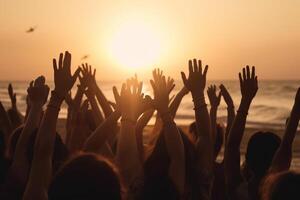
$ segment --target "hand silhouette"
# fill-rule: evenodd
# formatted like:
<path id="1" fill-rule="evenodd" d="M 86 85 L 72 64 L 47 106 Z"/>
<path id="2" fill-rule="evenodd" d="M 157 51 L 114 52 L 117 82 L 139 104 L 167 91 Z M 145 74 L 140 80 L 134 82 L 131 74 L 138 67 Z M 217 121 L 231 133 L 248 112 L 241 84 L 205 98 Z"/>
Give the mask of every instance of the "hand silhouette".
<path id="1" fill-rule="evenodd" d="M 234 106 L 234 104 L 231 96 L 226 88 L 222 83 L 220 86 L 221 87 L 219 87 L 224 100 L 227 105 L 227 107 L 233 108 Z"/>
<path id="2" fill-rule="evenodd" d="M 251 102 L 255 96 L 258 90 L 258 82 L 257 77 L 255 73 L 255 68 L 253 65 L 252 70 L 250 74 L 250 70 L 249 66 L 245 66 L 247 67 L 243 69 L 242 75 L 240 72 L 239 74 L 240 86 L 242 97 L 242 99 L 248 101 L 246 102 Z"/>
<path id="3" fill-rule="evenodd" d="M 197 94 L 202 94 L 205 88 L 206 82 L 206 76 L 208 68 L 207 64 L 202 72 L 202 64 L 201 60 L 198 60 L 198 62 L 195 58 L 192 62 L 192 60 L 189 60 L 189 75 L 187 79 L 186 76 L 184 72 L 181 72 L 183 82 L 185 87 L 191 92 L 193 96 Z"/>
<path id="4" fill-rule="evenodd" d="M 59 60 L 58 65 L 56 59 L 53 59 L 54 79 L 55 87 L 54 91 L 63 99 L 67 94 L 73 86 L 80 72 L 80 71 L 79 67 L 73 75 L 71 73 L 71 55 L 67 50 L 63 56 L 62 52 L 59 57 Z"/>
<path id="5" fill-rule="evenodd" d="M 14 93 L 13 88 L 11 82 L 8 86 L 8 93 L 11 100 L 12 105 L 13 109 L 16 105 L 16 100 L 17 102 L 16 97 L 16 93 Z"/>
<path id="6" fill-rule="evenodd" d="M 212 107 L 217 108 L 219 106 L 221 99 L 221 92 L 219 92 L 218 96 L 216 93 L 216 85 L 212 85 L 209 87 L 208 88 L 207 92 L 211 106 Z"/>
<path id="7" fill-rule="evenodd" d="M 37 106 L 41 107 L 46 103 L 49 92 L 49 87 L 45 84 L 45 80 L 44 76 L 38 76 L 40 77 L 36 78 L 34 82 L 32 81 L 30 84 L 29 88 L 27 89 L 29 101 L 31 106 Z"/>

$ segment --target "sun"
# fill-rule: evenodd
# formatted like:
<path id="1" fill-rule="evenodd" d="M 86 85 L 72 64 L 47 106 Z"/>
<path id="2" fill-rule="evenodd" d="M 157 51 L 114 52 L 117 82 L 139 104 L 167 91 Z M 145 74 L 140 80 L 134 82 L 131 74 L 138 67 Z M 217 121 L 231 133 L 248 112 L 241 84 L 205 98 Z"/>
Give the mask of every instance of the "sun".
<path id="1" fill-rule="evenodd" d="M 149 67 L 155 65 L 159 58 L 161 53 L 161 41 L 159 35 L 155 32 L 154 28 L 147 24 L 142 22 L 128 22 L 118 27 L 115 31 L 111 38 L 111 42 L 109 46 L 110 55 L 114 62 L 119 65 L 126 69 L 133 69 Z"/>

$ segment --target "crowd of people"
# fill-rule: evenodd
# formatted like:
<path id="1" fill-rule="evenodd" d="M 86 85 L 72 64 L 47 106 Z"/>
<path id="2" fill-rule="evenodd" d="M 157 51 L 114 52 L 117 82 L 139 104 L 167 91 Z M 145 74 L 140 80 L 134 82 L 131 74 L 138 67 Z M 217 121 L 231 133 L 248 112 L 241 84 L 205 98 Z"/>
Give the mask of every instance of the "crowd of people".
<path id="1" fill-rule="evenodd" d="M 81 200 L 104 199 L 112 200 L 131 199 L 140 199 L 153 200 L 158 199 L 233 200 L 285 200 L 300 199 L 300 174 L 290 170 L 293 141 L 295 137 L 300 117 L 300 89 L 298 89 L 282 139 L 275 133 L 262 131 L 254 133 L 249 140 L 243 164 L 241 161 L 241 153 L 240 149 L 251 104 L 259 88 L 255 67 L 246 66 L 239 74 L 241 97 L 239 105 L 234 103 L 225 85 L 206 87 L 206 76 L 209 68 L 199 60 L 193 59 L 188 62 L 188 74 L 181 72 L 184 87 L 171 99 L 170 94 L 175 85 L 173 79 L 164 75 L 160 69 L 153 70 L 153 77 L 150 81 L 153 91 L 153 96 L 143 95 L 143 85 L 136 76 L 128 79 L 119 89 L 113 86 L 114 101 L 108 101 L 95 80 L 96 70 L 87 64 L 82 64 L 72 75 L 71 68 L 71 53 L 67 52 L 60 54 L 58 60 L 53 59 L 54 85 L 51 93 L 44 76 L 39 76 L 29 84 L 27 92 L 27 107 L 25 117 L 17 109 L 16 96 L 10 83 L 8 90 L 12 105 L 7 111 L 0 102 L 0 199 L 50 200 Z M 195 121 L 190 125 L 189 132 L 185 132 L 173 122 L 182 99 L 191 92 L 194 107 Z M 65 126 L 66 134 L 63 138 L 56 130 L 59 112 L 63 102 L 69 107 Z M 227 108 L 227 126 L 218 124 L 217 113 L 221 98 L 225 101 Z M 149 138 L 145 139 L 145 127 L 154 115 L 155 123 L 150 131 Z M 76 95 L 72 96 L 70 92 L 76 82 L 78 82 Z M 224 147 L 224 156 L 221 161 L 216 159 Z M 209 100 L 210 107 L 206 102 L 206 93 Z"/>

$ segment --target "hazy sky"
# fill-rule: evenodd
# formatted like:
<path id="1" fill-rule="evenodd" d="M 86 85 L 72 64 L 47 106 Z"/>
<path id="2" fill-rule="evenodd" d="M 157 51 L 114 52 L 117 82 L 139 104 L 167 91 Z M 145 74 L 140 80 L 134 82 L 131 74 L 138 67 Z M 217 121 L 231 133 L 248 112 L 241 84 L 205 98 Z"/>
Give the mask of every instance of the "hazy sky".
<path id="1" fill-rule="evenodd" d="M 97 68 L 97 79 L 123 79 L 134 71 L 130 66 L 139 65 L 138 74 L 148 74 L 152 66 L 160 67 L 168 74 L 180 79 L 180 71 L 187 69 L 187 59 L 195 57 L 210 65 L 209 79 L 232 79 L 237 78 L 237 72 L 242 66 L 247 64 L 257 66 L 258 75 L 264 79 L 299 79 L 300 71 L 300 0 L 294 0 L 206 0 L 189 1 L 161 0 L 142 1 L 90 0 L 51 0 L 47 1 L 31 0 L 0 0 L 0 80 L 25 80 L 32 79 L 38 75 L 45 74 L 47 78 L 52 78 L 52 58 L 58 55 L 60 51 L 69 50 L 72 54 L 74 69 L 81 61 L 81 57 L 86 54 L 91 54 L 88 62 Z M 37 26 L 36 31 L 30 34 L 24 32 L 31 26 Z"/>

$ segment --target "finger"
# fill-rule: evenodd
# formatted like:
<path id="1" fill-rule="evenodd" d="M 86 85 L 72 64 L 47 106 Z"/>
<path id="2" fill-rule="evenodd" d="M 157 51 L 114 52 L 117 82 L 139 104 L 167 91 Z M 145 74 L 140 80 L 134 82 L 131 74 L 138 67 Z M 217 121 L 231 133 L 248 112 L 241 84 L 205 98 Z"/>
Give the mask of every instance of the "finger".
<path id="1" fill-rule="evenodd" d="M 118 104 L 120 96 L 118 91 L 116 87 L 114 85 L 113 87 L 113 93 L 116 103 Z"/>
<path id="2" fill-rule="evenodd" d="M 143 82 L 140 82 L 139 85 L 138 90 L 138 94 L 141 94 L 143 85 Z"/>
<path id="3" fill-rule="evenodd" d="M 198 67 L 197 60 L 195 59 L 193 59 L 193 63 L 194 69 L 193 67 L 194 71 L 194 72 L 198 72 Z"/>
<path id="4" fill-rule="evenodd" d="M 53 69 L 55 73 L 57 70 L 58 70 L 57 65 L 56 59 L 53 59 Z"/>
<path id="5" fill-rule="evenodd" d="M 77 69 L 72 77 L 73 83 L 74 84 L 76 80 L 80 73 L 80 68 L 77 68 Z"/>
<path id="6" fill-rule="evenodd" d="M 242 71 L 243 71 L 243 80 L 246 80 L 246 71 L 244 67 Z"/>
<path id="7" fill-rule="evenodd" d="M 250 79 L 250 70 L 249 66 L 246 66 L 246 75 L 247 79 Z"/>
<path id="8" fill-rule="evenodd" d="M 71 74 L 71 54 L 67 51 L 66 50 L 64 59 L 63 68 L 69 73 L 67 74 Z"/>
<path id="9" fill-rule="evenodd" d="M 153 80 L 150 80 L 150 83 L 154 92 L 154 95 L 156 93 L 156 89 L 157 89 L 155 84 Z"/>
<path id="10" fill-rule="evenodd" d="M 96 72 L 96 68 L 94 68 L 93 74 L 92 74 L 95 79 Z"/>
<path id="11" fill-rule="evenodd" d="M 252 66 L 252 68 L 251 79 L 254 79 L 255 77 L 255 66 Z"/>
<path id="12" fill-rule="evenodd" d="M 203 77 L 206 77 L 208 69 L 208 65 L 206 65 L 203 72 Z M 202 72 L 202 69 L 201 70 Z"/>
<path id="13" fill-rule="evenodd" d="M 58 67 L 60 71 L 62 69 L 63 59 L 63 55 L 64 54 L 60 53 L 59 58 L 59 64 L 58 62 L 59 66 Z"/>
<path id="14" fill-rule="evenodd" d="M 181 74 L 182 80 L 185 86 L 187 86 L 187 80 L 186 76 L 184 72 L 181 72 Z"/>
<path id="15" fill-rule="evenodd" d="M 168 93 L 170 94 L 173 89 L 174 89 L 175 85 L 174 83 L 170 89 L 169 89 Z"/>
<path id="16" fill-rule="evenodd" d="M 198 61 L 199 72 L 203 73 L 202 72 L 202 62 L 203 61 L 199 60 Z"/>
<path id="17" fill-rule="evenodd" d="M 242 85 L 243 81 L 242 76 L 240 72 L 239 75 L 240 87 L 242 87 Z"/>
<path id="18" fill-rule="evenodd" d="M 193 65 L 192 60 L 189 60 L 189 64 L 188 62 L 189 66 L 189 73 L 191 74 L 193 71 Z"/>

